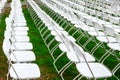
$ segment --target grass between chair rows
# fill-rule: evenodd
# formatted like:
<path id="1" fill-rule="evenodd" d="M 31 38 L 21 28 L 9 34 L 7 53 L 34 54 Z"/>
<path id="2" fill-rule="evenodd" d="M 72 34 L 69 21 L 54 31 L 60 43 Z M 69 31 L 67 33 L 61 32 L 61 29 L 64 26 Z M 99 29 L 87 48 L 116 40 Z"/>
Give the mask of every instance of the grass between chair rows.
<path id="1" fill-rule="evenodd" d="M 37 63 L 40 68 L 41 72 L 41 76 L 40 80 L 59 80 L 60 79 L 59 76 L 55 70 L 52 64 L 53 61 L 49 53 L 47 48 L 44 43 L 44 42 L 41 37 L 39 33 L 39 32 L 34 24 L 34 22 L 31 17 L 27 9 L 25 7 L 23 10 L 25 18 L 26 18 L 28 27 L 29 27 L 29 33 L 30 41 L 32 42 L 33 46 L 33 50 L 36 56 L 36 60 L 35 63 Z"/>

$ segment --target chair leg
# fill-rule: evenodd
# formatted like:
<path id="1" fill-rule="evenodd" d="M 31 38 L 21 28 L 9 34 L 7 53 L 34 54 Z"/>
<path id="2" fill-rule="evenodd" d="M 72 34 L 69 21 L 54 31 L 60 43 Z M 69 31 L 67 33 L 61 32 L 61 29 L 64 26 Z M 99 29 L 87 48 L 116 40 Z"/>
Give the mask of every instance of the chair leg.
<path id="1" fill-rule="evenodd" d="M 77 80 L 77 78 L 82 74 L 78 74 L 73 80 Z"/>
<path id="2" fill-rule="evenodd" d="M 7 80 L 9 80 L 9 73 L 7 73 Z"/>
<path id="3" fill-rule="evenodd" d="M 10 64 L 8 62 L 9 67 L 8 65 L 8 72 L 6 76 L 7 76 L 7 80 L 9 80 L 9 76 L 10 72 L 9 74 Z"/>
<path id="4" fill-rule="evenodd" d="M 105 54 L 100 58 L 99 62 L 103 63 L 105 61 L 105 59 L 107 59 L 107 57 L 109 57 L 115 51 L 111 49 L 107 51 Z M 112 51 L 111 50 L 112 50 Z M 111 51 L 111 52 L 110 51 Z M 110 53 L 109 52 L 110 52 Z M 109 54 L 108 54 L 109 53 Z"/>
<path id="5" fill-rule="evenodd" d="M 60 75 L 62 79 L 63 80 L 64 80 L 63 75 L 64 71 L 74 63 L 70 61 L 70 62 L 67 63 L 62 69 L 63 69 L 61 73 L 60 74 Z"/>

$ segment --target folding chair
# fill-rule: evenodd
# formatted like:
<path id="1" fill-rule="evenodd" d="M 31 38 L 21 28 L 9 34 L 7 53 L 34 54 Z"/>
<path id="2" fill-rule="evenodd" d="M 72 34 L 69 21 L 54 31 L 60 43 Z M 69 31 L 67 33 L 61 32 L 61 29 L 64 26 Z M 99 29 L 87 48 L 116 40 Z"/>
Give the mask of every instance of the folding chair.
<path id="1" fill-rule="evenodd" d="M 14 79 L 36 79 L 40 78 L 40 71 L 38 65 L 33 63 L 26 63 L 28 64 L 24 63 L 13 63 L 15 64 L 10 64 L 11 66 L 9 69 L 9 73 L 11 78 Z"/>
<path id="2" fill-rule="evenodd" d="M 4 39 L 3 43 L 3 47 L 2 45 L 4 53 L 7 57 L 9 54 L 9 59 L 10 57 L 11 61 L 16 62 L 30 62 L 35 61 L 35 56 L 33 52 L 31 51 L 11 51 L 10 49 L 11 45 L 8 39 Z"/>
<path id="3" fill-rule="evenodd" d="M 88 35 L 89 34 L 93 36 L 97 36 L 95 37 L 100 36 L 104 36 L 104 32 L 102 32 L 103 30 L 102 25 L 99 24 L 95 22 L 93 22 L 95 30 L 96 31 L 88 31 Z"/>
<path id="4" fill-rule="evenodd" d="M 71 57 L 70 56 L 67 56 L 71 61 L 75 61 L 75 58 L 73 58 L 73 54 L 69 54 L 69 55 L 71 55 Z M 83 53 L 79 54 L 80 52 L 78 53 L 78 52 L 76 52 L 76 55 L 77 55 L 76 60 L 78 58 L 78 54 L 80 56 L 80 55 L 83 56 L 84 55 Z M 70 65 L 67 65 L 67 67 L 62 71 L 61 76 L 62 77 L 63 72 L 66 70 L 66 68 L 68 68 L 71 64 Z M 81 61 L 82 61 L 81 57 L 79 57 L 79 59 L 78 60 L 80 60 L 80 63 L 78 63 L 79 64 L 81 63 L 82 64 Z M 109 71 L 107 71 L 107 69 L 105 69 L 107 73 L 108 72 L 110 76 L 111 74 Z M 86 60 L 89 62 L 89 60 L 90 58 L 86 57 Z M 79 48 L 78 50 L 75 51 L 78 51 L 78 50 L 83 50 Z M 88 56 L 88 54 L 86 54 L 85 56 Z M 98 64 L 95 63 L 95 65 L 98 65 L 99 63 Z M 94 57 L 93 60 L 90 61 L 94 61 Z M 102 65 L 100 65 L 104 69 Z M 84 57 L 83 60 L 84 60 Z M 92 63 L 94 63 L 92 62 Z M 67 54 L 68 55 L 68 54 Z M 88 59 L 87 58 L 88 58 Z M 83 61 L 84 62 L 84 61 Z M 90 63 L 91 64 L 91 63 Z M 80 66 L 79 66 L 80 67 Z M 86 72 L 85 72 L 86 73 Z M 102 75 L 102 74 L 101 74 Z M 106 74 L 107 75 L 107 74 Z M 103 77 L 104 77 L 104 76 Z"/>
<path id="5" fill-rule="evenodd" d="M 112 73 L 108 70 L 109 69 L 105 67 L 107 66 L 102 65 L 104 64 L 93 62 L 95 63 L 87 63 L 89 64 L 85 63 L 80 63 L 76 64 L 76 67 L 80 73 L 81 74 L 85 77 L 89 79 L 94 78 L 92 79 L 102 78 L 111 77 L 112 75 Z M 88 67 L 88 65 L 89 65 L 89 66 Z"/>
<path id="6" fill-rule="evenodd" d="M 10 53 L 10 45 L 9 40 L 5 39 L 4 38 L 2 49 L 3 47 L 3 50 L 8 60 L 9 64 L 9 68 L 7 76 L 7 80 L 8 80 L 8 76 L 10 73 L 11 78 L 16 79 L 29 79 L 27 78 L 32 79 L 39 78 L 40 76 L 40 72 L 39 68 L 36 64 L 32 63 L 26 64 L 28 63 L 18 63 L 21 62 L 30 62 L 35 60 L 35 56 L 33 52 L 31 51 L 17 51 Z M 17 63 L 12 64 L 12 60 L 14 62 L 19 62 Z M 35 70 L 37 71 L 34 71 Z"/>
<path id="7" fill-rule="evenodd" d="M 81 63 L 77 63 L 76 66 L 76 67 L 80 73 L 81 74 L 86 77 L 88 78 L 92 78 L 96 79 L 97 78 L 108 77 L 112 76 L 111 72 L 107 69 L 109 68 L 107 68 L 103 65 L 101 63 L 91 62 L 87 61 L 87 59 L 86 55 L 85 55 L 80 51 L 82 50 L 77 48 L 79 47 L 73 46 L 73 49 L 78 53 L 76 54 L 80 53 L 79 56 L 80 54 L 84 61 L 83 63 L 79 58 L 80 62 Z M 101 72 L 103 73 L 99 72 L 99 68 L 103 70 L 104 72 L 105 73 Z M 77 54 L 77 56 L 78 56 L 78 55 Z M 101 71 L 101 70 L 100 69 L 100 71 Z"/>
<path id="8" fill-rule="evenodd" d="M 64 52 L 62 53 L 57 57 L 53 63 L 53 64 L 55 68 L 58 72 L 59 74 L 60 72 L 61 78 L 63 73 L 74 61 L 75 63 L 79 62 L 79 61 L 75 54 L 73 53 L 75 52 L 70 52 L 68 51 L 72 49 L 69 49 L 69 46 L 68 41 L 70 40 L 66 40 L 65 39 L 64 44 L 61 44 L 59 45 L 60 49 Z M 64 57 L 65 54 L 67 55 L 67 58 L 73 60 L 73 62 L 70 61 L 63 65 L 65 66 L 61 67 L 60 71 L 59 68 L 57 66 L 57 62 L 59 62 L 59 59 L 63 57 Z M 94 59 L 90 56 L 88 59 L 88 61 L 94 61 Z M 84 53 L 87 54 L 89 53 Z M 62 70 L 62 74 L 61 72 Z M 66 52 L 67 53 L 65 53 L 65 52 Z M 64 71 L 63 72 L 63 70 L 64 70 Z M 62 79 L 63 79 L 63 78 L 62 77 Z"/>
<path id="9" fill-rule="evenodd" d="M 113 37 L 112 36 L 114 35 L 111 35 L 111 30 L 109 27 L 106 27 L 103 25 L 105 36 L 97 37 L 98 40 L 102 42 L 116 42 L 116 39 Z M 111 36 L 106 36 L 110 34 Z"/>
<path id="10" fill-rule="evenodd" d="M 14 42 L 16 43 L 12 43 L 11 46 L 11 50 L 15 51 L 14 50 L 16 51 L 17 50 L 32 50 L 33 48 L 33 47 L 32 43 L 28 42 Z"/>
<path id="11" fill-rule="evenodd" d="M 27 36 L 12 36 L 10 39 L 12 43 L 15 42 L 29 42 L 30 40 L 31 39 Z"/>
<path id="12" fill-rule="evenodd" d="M 111 32 L 111 35 L 113 33 L 114 37 L 116 38 L 117 42 L 113 43 L 109 43 L 107 44 L 109 48 L 110 47 L 112 49 L 114 50 L 112 51 L 116 50 L 120 51 L 120 42 L 119 38 L 120 40 L 120 35 L 117 33 L 116 32 Z M 113 29 L 113 31 L 114 31 L 114 30 Z"/>

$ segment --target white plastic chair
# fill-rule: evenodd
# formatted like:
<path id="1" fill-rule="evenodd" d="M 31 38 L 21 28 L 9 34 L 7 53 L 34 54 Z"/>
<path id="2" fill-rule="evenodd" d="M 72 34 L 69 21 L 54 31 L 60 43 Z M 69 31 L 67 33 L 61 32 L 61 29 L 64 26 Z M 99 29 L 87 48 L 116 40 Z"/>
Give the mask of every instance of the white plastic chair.
<path id="1" fill-rule="evenodd" d="M 40 77 L 41 73 L 40 75 L 40 70 L 37 64 L 31 63 L 26 63 L 28 64 L 24 63 L 13 63 L 15 64 L 11 64 L 11 66 L 9 70 L 10 77 L 13 79 L 35 79 L 40 78 Z"/>
<path id="2" fill-rule="evenodd" d="M 5 53 L 6 57 L 9 57 L 11 61 L 16 62 L 30 62 L 35 61 L 35 56 L 33 52 L 31 51 L 24 51 L 26 50 L 22 51 L 12 51 L 11 49 L 11 45 L 8 39 L 4 39 L 3 43 L 3 47 L 4 55 Z"/>
<path id="3" fill-rule="evenodd" d="M 31 51 L 17 51 L 10 53 L 10 44 L 8 40 L 6 39 L 4 39 L 2 49 L 3 47 L 4 54 L 5 54 L 7 58 L 9 63 L 9 67 L 7 76 L 7 80 L 8 80 L 8 76 L 10 73 L 10 76 L 14 79 L 29 79 L 27 78 L 31 79 L 38 78 L 40 77 L 40 72 L 39 68 L 36 64 L 32 63 L 26 64 L 28 63 L 18 63 L 21 62 L 30 62 L 35 60 L 35 56 L 33 52 Z M 12 60 L 14 62 L 19 62 L 17 63 L 12 64 Z M 34 71 L 35 70 L 37 71 Z"/>
<path id="4" fill-rule="evenodd" d="M 84 60 L 81 57 L 77 55 L 76 57 L 76 54 L 79 54 L 79 53 L 77 53 L 75 51 L 71 51 L 72 50 L 72 46 L 70 45 L 70 43 L 69 43 L 69 38 L 66 37 L 66 36 L 63 36 L 63 41 L 64 43 L 63 43 L 59 45 L 60 49 L 64 52 L 59 55 L 54 61 L 53 64 L 56 70 L 58 71 L 58 73 L 60 73 L 61 77 L 62 77 L 63 72 L 67 69 L 73 62 L 78 63 L 80 58 L 80 60 Z M 59 60 L 60 57 L 62 57 L 64 53 L 65 54 L 66 51 L 66 55 L 67 55 L 68 59 L 72 60 L 65 64 L 67 64 L 62 67 L 59 71 L 56 65 L 57 60 Z M 83 51 L 84 54 L 87 56 L 87 59 L 88 61 L 94 61 L 95 59 L 91 55 L 89 55 L 89 53 L 86 52 L 84 53 Z M 79 49 L 83 49 L 79 47 Z M 71 49 L 70 46 L 71 46 Z M 72 41 L 72 42 L 74 42 Z M 65 70 L 63 71 L 63 70 Z M 64 39 L 65 39 L 65 40 Z M 84 62 L 84 61 L 83 61 Z M 62 71 L 62 72 L 61 71 Z M 60 73 L 61 72 L 61 73 Z M 63 78 L 62 79 L 63 79 Z"/>
<path id="5" fill-rule="evenodd" d="M 93 79 L 97 79 L 97 78 L 107 78 L 107 77 L 111 77 L 112 76 L 112 74 L 107 67 L 105 67 L 103 64 L 94 62 L 94 63 L 88 63 L 88 65 L 87 65 L 87 63 L 78 63 L 78 64 L 76 64 L 76 67 L 80 73 L 80 74 L 82 74 L 84 77 L 87 77 L 89 79 L 93 78 Z M 89 65 L 89 66 L 88 65 Z"/>
<path id="6" fill-rule="evenodd" d="M 99 63 L 95 63 L 91 62 L 96 60 L 95 59 L 91 57 L 89 56 L 91 55 L 87 55 L 90 53 L 86 53 L 82 51 L 83 50 L 77 47 L 79 46 L 76 45 L 72 42 L 71 41 L 72 45 L 70 50 L 73 48 L 73 50 L 76 52 L 73 54 L 70 52 L 70 55 L 68 51 L 67 56 L 70 60 L 71 61 L 78 64 L 76 64 L 77 66 L 78 71 L 79 69 L 80 74 L 81 74 L 86 77 L 88 77 L 86 74 L 88 73 L 84 72 L 84 70 L 85 70 L 87 70 L 83 68 L 83 69 L 80 70 L 80 68 L 82 67 L 78 65 L 80 64 L 84 64 L 83 67 L 86 63 L 87 67 L 88 67 L 90 66 L 91 69 L 91 65 L 92 66 L 97 66 L 95 67 L 93 67 L 91 70 L 93 71 L 92 74 L 91 73 L 90 69 L 88 68 L 88 70 L 90 73 L 89 72 L 89 76 L 92 76 L 88 78 L 94 77 L 95 78 L 107 77 L 113 75 L 111 73 L 106 67 Z M 93 70 L 96 68 L 98 69 L 96 70 L 99 70 L 98 66 L 102 68 L 105 72 L 106 73 L 102 73 L 104 74 L 98 72 L 95 70 L 95 74 L 93 73 L 94 71 Z M 64 72 L 71 64 L 69 62 L 69 65 L 68 63 L 66 67 L 65 65 L 61 73 L 60 74 L 62 78 L 63 79 L 64 79 L 62 75 Z M 88 64 L 91 64 L 88 66 L 86 62 L 87 60 Z M 72 56 L 74 56 L 75 54 L 76 58 Z M 90 62 L 89 60 L 90 58 Z M 77 59 L 77 63 L 76 61 Z M 83 70 L 82 72 L 81 70 L 82 70 Z M 87 57 L 88 56 L 90 57 Z"/>
<path id="7" fill-rule="evenodd" d="M 14 42 L 16 43 L 12 43 L 11 46 L 11 50 L 16 50 L 14 51 L 19 50 L 32 50 L 33 48 L 33 47 L 32 43 L 28 42 Z"/>
<path id="8" fill-rule="evenodd" d="M 10 39 L 12 43 L 15 42 L 30 42 L 30 40 L 29 36 L 12 36 Z"/>
<path id="9" fill-rule="evenodd" d="M 118 42 L 113 43 L 109 43 L 107 44 L 109 48 L 110 46 L 111 50 L 112 48 L 114 52 L 116 50 L 120 51 L 120 34 L 119 34 L 115 32 L 114 31 L 113 29 L 111 33 L 112 34 L 113 34 L 117 41 Z"/>

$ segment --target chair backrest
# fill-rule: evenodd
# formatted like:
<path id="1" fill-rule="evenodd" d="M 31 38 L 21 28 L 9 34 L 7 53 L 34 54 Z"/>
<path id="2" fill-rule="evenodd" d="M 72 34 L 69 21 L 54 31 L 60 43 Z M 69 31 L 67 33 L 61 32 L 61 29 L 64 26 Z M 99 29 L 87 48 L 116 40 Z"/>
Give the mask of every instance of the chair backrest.
<path id="1" fill-rule="evenodd" d="M 61 36 L 63 40 L 63 42 L 68 50 L 69 51 L 71 51 L 70 42 L 70 41 L 67 37 L 67 35 L 66 35 L 62 33 L 61 32 Z"/>
<path id="2" fill-rule="evenodd" d="M 10 39 L 11 37 L 11 32 L 6 30 L 4 32 L 4 38 L 6 39 Z"/>
<path id="3" fill-rule="evenodd" d="M 3 46 L 2 44 L 3 51 L 8 60 L 9 60 L 9 56 L 10 48 L 11 44 L 10 44 L 9 40 L 5 39 L 3 41 Z"/>
<path id="4" fill-rule="evenodd" d="M 11 26 L 10 18 L 7 17 L 5 20 L 6 24 L 6 26 Z"/>
<path id="5" fill-rule="evenodd" d="M 86 57 L 82 48 L 74 42 L 70 41 L 70 44 L 73 49 L 75 54 L 79 61 L 80 59 L 78 58 L 82 57 L 85 61 Z"/>

